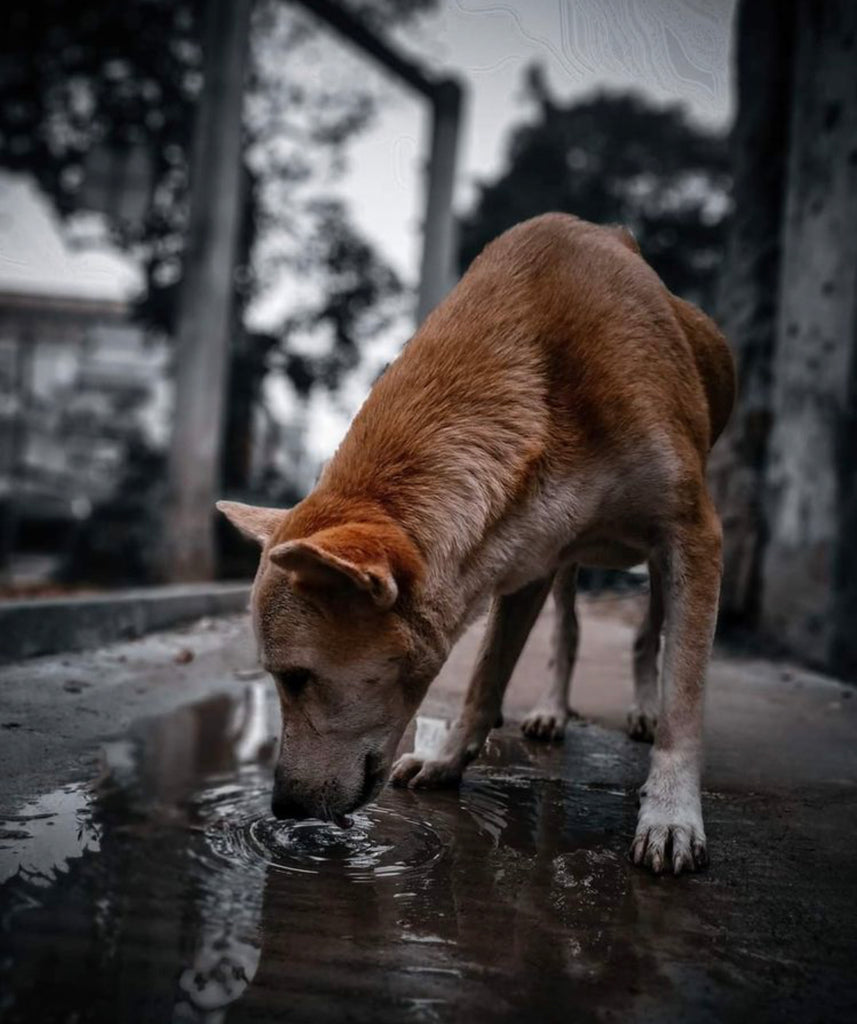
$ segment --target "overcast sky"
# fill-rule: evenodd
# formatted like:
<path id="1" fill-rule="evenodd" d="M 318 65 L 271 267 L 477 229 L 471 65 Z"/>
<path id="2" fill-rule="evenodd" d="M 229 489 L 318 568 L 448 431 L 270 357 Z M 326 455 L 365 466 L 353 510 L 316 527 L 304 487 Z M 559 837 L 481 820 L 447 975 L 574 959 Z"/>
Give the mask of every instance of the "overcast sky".
<path id="1" fill-rule="evenodd" d="M 418 27 L 399 31 L 396 41 L 437 71 L 450 70 L 465 80 L 468 97 L 457 205 L 469 204 L 475 180 L 492 177 L 503 164 L 507 130 L 532 114 L 522 92 L 523 72 L 534 61 L 545 65 L 551 87 L 563 98 L 585 94 L 597 88 L 639 89 L 660 102 L 684 101 L 693 117 L 710 126 L 724 127 L 732 115 L 730 36 L 734 0 L 518 0 L 514 4 L 488 0 L 441 0 L 438 12 Z M 411 279 L 415 278 L 419 245 L 418 229 L 421 215 L 420 171 L 425 151 L 425 113 L 423 103 L 399 86 L 379 113 L 376 123 L 351 146 L 348 174 L 342 185 L 358 224 L 377 241 L 389 259 Z"/>

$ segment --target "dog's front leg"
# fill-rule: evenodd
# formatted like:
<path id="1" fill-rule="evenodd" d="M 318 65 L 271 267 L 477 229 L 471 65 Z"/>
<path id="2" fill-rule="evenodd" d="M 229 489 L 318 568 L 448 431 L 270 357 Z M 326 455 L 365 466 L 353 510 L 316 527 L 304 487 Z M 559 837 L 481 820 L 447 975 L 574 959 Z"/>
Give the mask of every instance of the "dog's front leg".
<path id="1" fill-rule="evenodd" d="M 552 577 L 533 582 L 513 593 L 495 599 L 479 656 L 465 698 L 461 713 L 450 729 L 443 746 L 436 756 L 429 758 L 409 753 L 399 759 L 393 769 L 392 780 L 394 785 L 424 788 L 457 784 L 467 764 L 477 757 L 490 731 L 500 717 L 504 692 L 532 627 L 543 606 L 552 584 Z"/>
<path id="2" fill-rule="evenodd" d="M 707 862 L 706 839 L 702 820 L 700 790 L 704 678 L 714 632 L 721 575 L 721 526 L 708 502 L 693 524 L 683 524 L 663 553 L 663 577 L 666 619 L 660 714 L 648 778 L 640 793 L 641 803 L 631 857 L 635 864 L 644 864 L 658 874 L 667 866 L 675 873 L 700 868 Z"/>

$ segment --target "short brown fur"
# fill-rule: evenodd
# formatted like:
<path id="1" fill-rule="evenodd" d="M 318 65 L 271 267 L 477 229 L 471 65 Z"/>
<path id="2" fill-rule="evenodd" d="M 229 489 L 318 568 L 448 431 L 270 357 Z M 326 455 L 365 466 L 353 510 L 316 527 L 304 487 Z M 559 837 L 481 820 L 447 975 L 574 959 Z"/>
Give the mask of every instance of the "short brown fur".
<path id="1" fill-rule="evenodd" d="M 626 565 L 648 559 L 659 604 L 641 635 L 633 734 L 657 738 L 632 856 L 656 870 L 699 867 L 706 855 L 699 801 L 702 685 L 719 589 L 719 526 L 704 485 L 707 453 L 727 421 L 735 390 L 733 361 L 721 333 L 705 314 L 670 293 L 640 255 L 634 238 L 622 228 L 596 226 L 565 214 L 548 214 L 518 225 L 487 246 L 445 301 L 433 312 L 374 388 L 312 494 L 277 520 L 265 536 L 254 610 L 263 649 L 273 635 L 289 634 L 305 660 L 316 647 L 341 648 L 342 635 L 364 666 L 383 655 L 400 666 L 384 697 L 396 709 L 382 744 L 385 759 L 458 634 L 488 600 L 494 600 L 493 622 L 461 716 L 438 759 L 406 757 L 395 766 L 394 781 L 419 787 L 457 780 L 495 722 L 507 678 L 558 567 L 580 564 Z M 335 575 L 320 602 L 338 610 L 301 630 L 293 625 L 310 615 L 300 605 L 300 560 L 291 555 L 297 543 L 313 557 L 347 560 L 351 580 Z M 548 686 L 544 703 L 523 725 L 530 736 L 560 735 L 566 719 L 565 695 L 574 654 L 565 653 L 563 676 Z M 662 618 L 667 633 L 660 710 L 653 707 L 652 673 Z M 360 566 L 372 571 L 376 606 L 353 585 Z M 556 600 L 573 601 L 573 575 L 567 575 Z M 360 637 L 346 621 L 345 608 L 359 608 Z M 317 812 L 333 805 L 306 795 L 301 798 Z M 225 512 L 249 532 L 238 506 Z M 277 659 L 289 661 L 287 646 L 274 642 Z M 298 565 L 291 574 L 278 568 L 278 559 Z M 556 642 L 576 646 L 576 633 Z M 394 604 L 383 609 L 381 590 Z M 324 725 L 338 735 L 333 718 Z"/>

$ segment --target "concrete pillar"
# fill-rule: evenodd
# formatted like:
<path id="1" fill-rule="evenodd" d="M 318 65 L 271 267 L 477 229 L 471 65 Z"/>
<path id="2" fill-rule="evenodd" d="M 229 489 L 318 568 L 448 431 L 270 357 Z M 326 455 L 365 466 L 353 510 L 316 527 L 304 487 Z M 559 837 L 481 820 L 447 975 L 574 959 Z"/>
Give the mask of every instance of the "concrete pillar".
<path id="1" fill-rule="evenodd" d="M 437 86 L 432 104 L 432 123 L 423 248 L 417 310 L 417 324 L 421 323 L 427 315 L 449 291 L 455 281 L 456 237 L 453 197 L 462 102 L 461 86 L 453 80 L 446 80 Z"/>
<path id="2" fill-rule="evenodd" d="M 181 287 L 176 358 L 175 408 L 168 474 L 168 492 L 164 523 L 163 577 L 174 582 L 211 579 L 215 572 L 213 504 L 218 496 L 230 340 L 234 266 L 241 207 L 242 110 L 251 0 L 206 0 L 204 56 L 205 81 L 197 112 L 190 176 L 190 213 Z"/>
<path id="3" fill-rule="evenodd" d="M 730 140 L 733 176 L 732 195 L 734 205 L 727 247 L 719 274 L 716 319 L 732 347 L 737 366 L 738 392 L 732 416 L 709 461 L 709 482 L 724 528 L 724 571 L 720 601 L 721 621 L 752 628 L 758 624 L 762 560 L 766 535 L 763 507 L 765 471 L 772 418 L 772 373 L 776 335 L 777 300 L 781 266 L 781 233 L 785 201 L 794 54 L 795 0 L 742 0 L 737 10 L 734 32 L 738 109 Z"/>
<path id="4" fill-rule="evenodd" d="M 773 425 L 765 484 L 765 503 L 768 538 L 763 567 L 761 620 L 764 630 L 804 658 L 837 670 L 857 674 L 857 434 L 855 417 L 857 334 L 857 5 L 850 0 L 799 0 L 786 210 L 773 388 Z"/>

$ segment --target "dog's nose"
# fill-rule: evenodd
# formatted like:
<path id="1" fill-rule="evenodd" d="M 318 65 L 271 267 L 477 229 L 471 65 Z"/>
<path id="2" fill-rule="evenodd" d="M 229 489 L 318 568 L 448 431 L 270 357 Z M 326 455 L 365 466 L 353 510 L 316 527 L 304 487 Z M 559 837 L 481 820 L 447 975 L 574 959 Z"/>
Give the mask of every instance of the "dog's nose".
<path id="1" fill-rule="evenodd" d="M 280 820 L 286 819 L 297 820 L 302 820 L 311 817 L 310 813 L 301 805 L 292 799 L 286 794 L 274 792 L 272 796 L 271 805 L 271 809 L 274 816 Z"/>

